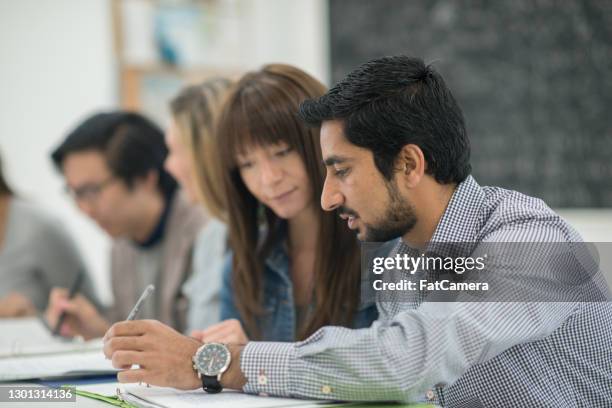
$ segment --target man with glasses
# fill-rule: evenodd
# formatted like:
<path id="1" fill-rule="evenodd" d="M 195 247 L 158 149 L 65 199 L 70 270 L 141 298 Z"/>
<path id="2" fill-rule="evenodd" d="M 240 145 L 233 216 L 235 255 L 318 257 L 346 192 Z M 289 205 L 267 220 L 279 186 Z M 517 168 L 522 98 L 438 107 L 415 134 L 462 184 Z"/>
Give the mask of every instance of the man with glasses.
<path id="1" fill-rule="evenodd" d="M 147 118 L 135 113 L 117 111 L 94 114 L 75 128 L 52 154 L 52 160 L 66 180 L 66 187 L 80 209 L 112 237 L 113 243 L 111 254 L 111 275 L 114 304 L 110 309 L 100 313 L 83 295 L 68 299 L 68 291 L 59 287 L 51 293 L 47 317 L 53 325 L 62 311 L 68 314 L 60 333 L 68 336 L 79 335 L 89 338 L 102 336 L 113 321 L 124 320 L 147 284 L 154 284 L 157 288 L 152 300 L 144 304 L 139 317 L 158 319 L 179 330 L 183 330 L 187 301 L 181 294 L 181 286 L 190 273 L 192 248 L 197 234 L 204 223 L 205 217 L 200 208 L 190 205 L 177 188 L 177 182 L 164 170 L 164 161 L 167 155 L 163 132 Z"/>

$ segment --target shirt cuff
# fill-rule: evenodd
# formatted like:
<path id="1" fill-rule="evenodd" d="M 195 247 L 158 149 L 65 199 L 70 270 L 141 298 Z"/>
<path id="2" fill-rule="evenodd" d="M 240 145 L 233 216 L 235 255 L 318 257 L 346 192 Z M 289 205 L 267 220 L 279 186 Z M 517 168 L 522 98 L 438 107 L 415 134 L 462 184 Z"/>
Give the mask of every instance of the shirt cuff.
<path id="1" fill-rule="evenodd" d="M 247 380 L 247 384 L 243 387 L 243 391 L 247 393 L 279 396 L 286 397 L 291 397 L 289 369 L 292 360 L 296 359 L 296 355 L 294 343 L 266 342 L 249 342 L 242 351 L 240 359 L 240 367 Z"/>

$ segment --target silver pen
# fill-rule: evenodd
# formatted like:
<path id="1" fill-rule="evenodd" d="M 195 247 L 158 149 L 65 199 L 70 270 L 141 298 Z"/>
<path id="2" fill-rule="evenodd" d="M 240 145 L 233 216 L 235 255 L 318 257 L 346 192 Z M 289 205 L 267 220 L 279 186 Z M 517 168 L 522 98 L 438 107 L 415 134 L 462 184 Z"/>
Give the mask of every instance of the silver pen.
<path id="1" fill-rule="evenodd" d="M 134 320 L 141 307 L 141 306 L 146 299 L 153 293 L 155 289 L 154 285 L 150 284 L 145 289 L 129 314 L 126 320 L 131 321 L 129 320 Z"/>

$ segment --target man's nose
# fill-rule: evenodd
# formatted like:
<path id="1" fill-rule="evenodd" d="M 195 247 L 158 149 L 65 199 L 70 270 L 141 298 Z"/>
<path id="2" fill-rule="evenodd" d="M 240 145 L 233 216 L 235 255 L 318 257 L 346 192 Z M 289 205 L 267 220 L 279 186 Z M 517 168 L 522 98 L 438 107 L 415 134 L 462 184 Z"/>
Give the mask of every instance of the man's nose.
<path id="1" fill-rule="evenodd" d="M 91 201 L 86 199 L 78 199 L 77 197 L 76 201 L 77 207 L 78 205 L 79 210 L 86 214 L 89 218 L 95 219 L 94 215 L 95 215 L 95 207 Z"/>
<path id="2" fill-rule="evenodd" d="M 342 193 L 336 188 L 335 182 L 331 181 L 329 177 L 326 177 L 323 188 L 321 198 L 321 207 L 326 211 L 332 211 L 336 209 L 343 204 L 344 200 Z"/>

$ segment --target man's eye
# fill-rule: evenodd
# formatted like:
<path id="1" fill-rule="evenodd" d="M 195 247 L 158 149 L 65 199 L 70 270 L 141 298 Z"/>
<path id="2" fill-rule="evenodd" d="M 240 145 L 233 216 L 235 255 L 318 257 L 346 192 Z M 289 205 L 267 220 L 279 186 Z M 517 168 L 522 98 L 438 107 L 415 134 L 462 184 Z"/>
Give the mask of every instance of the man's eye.
<path id="1" fill-rule="evenodd" d="M 341 178 L 347 175 L 349 171 L 349 169 L 348 168 L 344 168 L 342 169 L 334 169 L 334 175 L 337 177 Z"/>

